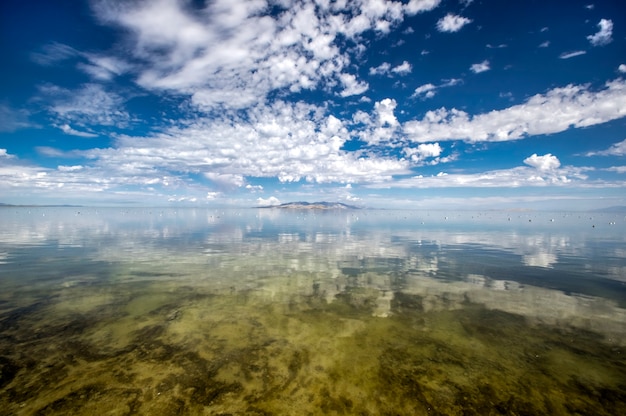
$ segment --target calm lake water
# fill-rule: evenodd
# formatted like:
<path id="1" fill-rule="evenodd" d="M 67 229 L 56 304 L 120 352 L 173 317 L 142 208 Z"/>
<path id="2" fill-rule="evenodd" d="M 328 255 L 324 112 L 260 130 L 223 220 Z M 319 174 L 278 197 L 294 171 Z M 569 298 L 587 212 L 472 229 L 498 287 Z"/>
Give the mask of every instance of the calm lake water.
<path id="1" fill-rule="evenodd" d="M 624 214 L 469 211 L 460 212 L 363 210 L 324 212 L 314 211 L 178 209 L 0 208 L 0 415 L 196 415 L 302 415 L 333 414 L 384 415 L 506 415 L 626 414 L 626 219 Z"/>

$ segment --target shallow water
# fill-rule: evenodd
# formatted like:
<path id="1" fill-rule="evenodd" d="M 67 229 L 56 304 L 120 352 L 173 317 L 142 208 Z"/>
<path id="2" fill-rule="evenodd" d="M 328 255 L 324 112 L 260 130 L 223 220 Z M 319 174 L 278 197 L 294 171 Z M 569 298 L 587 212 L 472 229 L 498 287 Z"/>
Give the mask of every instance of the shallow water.
<path id="1" fill-rule="evenodd" d="M 451 415 L 626 414 L 626 220 L 623 214 L 501 212 L 351 211 L 332 212 L 261 210 L 40 208 L 0 208 L 0 415 L 146 414 L 266 415 L 270 414 Z"/>

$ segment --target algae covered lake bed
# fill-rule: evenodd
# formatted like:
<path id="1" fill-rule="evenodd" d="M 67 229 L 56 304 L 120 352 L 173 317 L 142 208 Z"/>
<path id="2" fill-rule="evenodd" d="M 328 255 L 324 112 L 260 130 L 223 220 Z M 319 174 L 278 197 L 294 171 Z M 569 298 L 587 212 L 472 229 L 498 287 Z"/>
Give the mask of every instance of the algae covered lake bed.
<path id="1" fill-rule="evenodd" d="M 223 210 L 202 209 L 26 208 L 0 208 L 0 414 L 23 415 L 134 415 L 267 415 L 271 414 L 454 415 L 626 414 L 626 222 L 622 214 L 503 212 L 446 212 L 366 210 L 287 212 L 273 209 Z"/>

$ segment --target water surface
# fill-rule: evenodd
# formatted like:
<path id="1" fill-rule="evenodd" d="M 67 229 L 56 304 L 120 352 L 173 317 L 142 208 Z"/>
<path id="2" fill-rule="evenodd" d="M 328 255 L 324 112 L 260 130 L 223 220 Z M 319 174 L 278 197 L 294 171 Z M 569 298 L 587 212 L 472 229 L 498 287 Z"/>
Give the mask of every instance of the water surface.
<path id="1" fill-rule="evenodd" d="M 113 414 L 177 415 L 358 414 L 363 415 L 626 414 L 626 220 L 623 214 L 504 212 L 377 211 L 373 210 L 321 212 L 316 211 L 173 209 L 19 208 L 0 208 L 0 413 L 16 415 Z"/>

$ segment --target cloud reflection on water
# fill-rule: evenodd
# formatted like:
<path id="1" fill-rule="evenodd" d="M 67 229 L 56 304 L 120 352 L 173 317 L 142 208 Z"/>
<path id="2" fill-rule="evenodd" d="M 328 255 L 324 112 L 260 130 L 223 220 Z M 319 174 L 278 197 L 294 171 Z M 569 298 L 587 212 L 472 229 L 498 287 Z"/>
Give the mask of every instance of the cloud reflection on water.
<path id="1" fill-rule="evenodd" d="M 121 264 L 142 271 L 126 278 L 153 278 L 160 275 L 185 279 L 220 290 L 253 290 L 271 300 L 287 300 L 290 296 L 322 293 L 328 303 L 355 285 L 379 291 L 374 314 L 381 317 L 390 315 L 394 293 L 399 291 L 421 296 L 425 310 L 458 309 L 466 302 L 480 303 L 487 307 L 525 316 L 543 323 L 571 325 L 603 331 L 614 336 L 626 335 L 625 292 L 626 270 L 624 221 L 610 217 L 592 217 L 586 214 L 434 212 L 404 211 L 288 212 L 270 209 L 233 211 L 194 209 L 183 210 L 163 209 L 3 208 L 0 226 L 0 260 L 7 266 L 47 252 L 50 257 L 78 249 L 81 259 L 106 264 Z M 145 270 L 159 270 L 153 276 Z"/>

